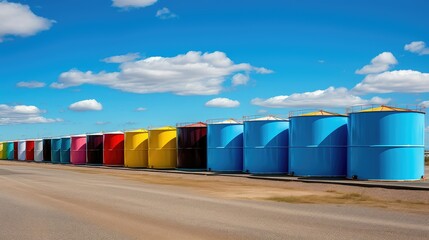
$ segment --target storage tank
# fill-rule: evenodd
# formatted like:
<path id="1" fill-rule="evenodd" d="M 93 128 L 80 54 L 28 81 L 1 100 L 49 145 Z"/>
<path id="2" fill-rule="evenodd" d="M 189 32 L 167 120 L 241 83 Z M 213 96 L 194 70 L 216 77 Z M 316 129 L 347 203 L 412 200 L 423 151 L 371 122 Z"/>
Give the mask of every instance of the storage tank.
<path id="1" fill-rule="evenodd" d="M 245 172 L 255 174 L 281 174 L 288 173 L 288 162 L 289 120 L 280 118 L 274 116 L 260 117 L 252 116 L 250 117 L 245 117 L 243 138 L 244 150 L 243 168 Z"/>
<path id="2" fill-rule="evenodd" d="M 348 116 L 320 110 L 303 114 L 298 112 L 290 114 L 289 153 L 289 174 L 299 176 L 322 176 L 327 177 L 342 176 L 346 176 L 347 152 L 347 126 Z"/>
<path id="3" fill-rule="evenodd" d="M 34 140 L 27 140 L 26 143 L 26 160 L 29 161 L 33 161 L 34 159 Z"/>
<path id="4" fill-rule="evenodd" d="M 123 166 L 124 164 L 124 133 L 122 132 L 112 132 L 110 133 L 104 133 L 103 136 L 103 164 L 109 166 Z"/>
<path id="5" fill-rule="evenodd" d="M 0 142 L 0 159 L 6 159 L 4 158 L 6 154 L 5 155 L 6 150 L 4 145 L 3 142 Z"/>
<path id="6" fill-rule="evenodd" d="M 7 150 L 6 159 L 11 160 L 15 159 L 14 158 L 14 142 L 7 142 Z"/>
<path id="7" fill-rule="evenodd" d="M 139 129 L 137 130 L 129 131 L 125 132 L 124 137 L 124 163 L 125 167 L 148 167 L 148 131 L 145 129 Z"/>
<path id="8" fill-rule="evenodd" d="M 34 161 L 38 162 L 42 162 L 43 160 L 43 140 L 41 139 L 38 139 L 34 140 Z"/>
<path id="9" fill-rule="evenodd" d="M 60 159 L 61 145 L 61 138 L 52 138 L 51 141 L 51 162 L 54 163 L 60 163 Z"/>
<path id="10" fill-rule="evenodd" d="M 157 128 L 149 130 L 149 138 L 148 143 L 149 147 L 148 154 L 148 164 L 150 168 L 159 168 L 161 169 L 176 168 L 177 160 L 177 154 L 176 137 L 177 135 L 175 127 L 167 126 L 165 127 Z"/>
<path id="11" fill-rule="evenodd" d="M 347 173 L 347 178 L 366 180 L 416 180 L 421 179 L 424 175 L 424 113 L 419 109 L 415 110 L 385 106 L 382 106 L 363 110 L 361 108 L 353 108 L 349 110 L 349 133 L 348 150 Z"/>
<path id="12" fill-rule="evenodd" d="M 177 124 L 177 168 L 188 169 L 207 169 L 207 124 L 200 122 L 195 123 L 185 123 Z"/>
<path id="13" fill-rule="evenodd" d="M 70 162 L 75 165 L 87 164 L 86 163 L 86 155 L 87 139 L 86 135 L 73 135 L 75 136 L 71 136 L 71 145 L 70 158 Z"/>
<path id="14" fill-rule="evenodd" d="M 50 162 L 51 160 L 51 139 L 43 139 L 43 161 Z"/>
<path id="15" fill-rule="evenodd" d="M 14 149 L 13 158 L 14 160 L 18 160 L 18 141 L 14 141 L 13 143 L 14 145 Z"/>
<path id="16" fill-rule="evenodd" d="M 26 142 L 25 140 L 21 140 L 19 141 L 18 142 L 18 160 L 25 161 L 26 159 Z"/>
<path id="17" fill-rule="evenodd" d="M 88 164 L 100 165 L 103 164 L 103 134 L 101 133 L 95 133 L 93 134 L 87 134 L 87 157 L 86 159 Z"/>
<path id="18" fill-rule="evenodd" d="M 60 158 L 60 163 L 65 164 L 71 163 L 70 162 L 70 154 L 71 140 L 69 136 L 65 136 L 67 137 L 62 137 L 61 140 Z"/>
<path id="19" fill-rule="evenodd" d="M 237 120 L 231 119 L 226 120 L 222 119 L 216 119 L 214 120 L 208 120 L 207 131 L 207 167 L 208 171 L 229 172 L 239 172 L 243 171 L 243 124 Z"/>

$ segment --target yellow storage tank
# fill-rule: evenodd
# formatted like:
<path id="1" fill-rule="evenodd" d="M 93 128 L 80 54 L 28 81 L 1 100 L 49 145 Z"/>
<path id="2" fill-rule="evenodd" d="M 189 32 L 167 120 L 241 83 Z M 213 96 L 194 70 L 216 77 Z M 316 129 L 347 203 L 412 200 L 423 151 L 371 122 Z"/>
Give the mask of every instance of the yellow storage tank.
<path id="1" fill-rule="evenodd" d="M 149 145 L 148 156 L 149 154 L 148 163 L 149 168 L 159 168 L 161 169 L 176 168 L 177 160 L 177 146 L 176 139 L 177 133 L 175 127 L 168 126 L 166 127 L 158 128 L 149 130 Z"/>
<path id="2" fill-rule="evenodd" d="M 148 131 L 144 129 L 137 129 L 139 130 L 127 131 L 124 134 L 124 145 L 125 147 L 124 152 L 124 167 L 148 167 Z"/>
<path id="3" fill-rule="evenodd" d="M 5 151 L 7 150 L 3 148 L 3 142 L 0 142 L 0 159 L 4 159 L 4 151 Z"/>

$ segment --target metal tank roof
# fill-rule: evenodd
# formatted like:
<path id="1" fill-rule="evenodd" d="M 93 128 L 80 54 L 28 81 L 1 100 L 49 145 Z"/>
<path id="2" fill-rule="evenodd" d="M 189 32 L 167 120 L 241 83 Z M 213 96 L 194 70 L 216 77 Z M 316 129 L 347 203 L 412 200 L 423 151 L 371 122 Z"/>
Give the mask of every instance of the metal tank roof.
<path id="1" fill-rule="evenodd" d="M 317 111 L 316 111 L 305 113 L 298 116 L 345 116 L 345 115 L 337 113 L 325 111 L 323 110 L 319 110 Z"/>
<path id="2" fill-rule="evenodd" d="M 146 129 L 136 129 L 134 130 L 128 130 L 123 132 L 126 133 L 131 133 L 144 132 L 148 132 L 148 130 Z"/>
<path id="3" fill-rule="evenodd" d="M 278 117 L 280 116 L 271 115 L 265 116 L 255 115 L 253 116 L 245 116 L 243 117 L 244 121 L 284 121 L 289 119 Z"/>
<path id="4" fill-rule="evenodd" d="M 356 106 L 348 108 L 347 111 L 349 114 L 354 113 L 359 113 L 380 112 L 409 112 L 426 113 L 422 110 L 424 110 L 421 106 L 413 105 L 402 105 L 405 107 L 399 107 L 383 105 L 376 106 L 372 105 L 368 106 Z"/>
<path id="5" fill-rule="evenodd" d="M 207 127 L 207 124 L 203 122 L 196 122 L 194 123 L 177 123 L 176 126 L 178 127 L 185 128 L 200 127 Z"/>

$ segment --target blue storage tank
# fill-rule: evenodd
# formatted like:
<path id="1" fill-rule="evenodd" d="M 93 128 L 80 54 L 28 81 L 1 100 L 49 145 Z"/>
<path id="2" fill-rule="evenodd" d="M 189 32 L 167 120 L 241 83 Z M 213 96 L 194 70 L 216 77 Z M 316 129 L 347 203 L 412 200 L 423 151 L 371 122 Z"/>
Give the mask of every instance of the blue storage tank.
<path id="1" fill-rule="evenodd" d="M 246 172 L 256 174 L 281 174 L 288 173 L 288 156 L 289 134 L 289 120 L 271 116 L 267 117 L 258 118 L 252 117 L 245 117 L 244 126 L 244 133 L 243 137 L 244 141 L 244 166 L 243 170 Z"/>
<path id="2" fill-rule="evenodd" d="M 54 163 L 60 163 L 60 159 L 61 143 L 61 139 L 59 138 L 52 138 L 51 141 L 51 162 Z"/>
<path id="3" fill-rule="evenodd" d="M 6 159 L 9 160 L 13 160 L 14 158 L 14 142 L 7 142 L 7 144 L 6 149 L 3 150 L 6 150 Z"/>
<path id="4" fill-rule="evenodd" d="M 61 140 L 60 158 L 60 163 L 65 164 L 71 163 L 70 162 L 70 156 L 71 138 L 69 137 L 62 137 Z"/>
<path id="5" fill-rule="evenodd" d="M 290 119 L 289 148 L 289 174 L 299 176 L 322 176 L 327 177 L 340 176 L 345 177 L 347 168 L 347 126 L 348 116 L 321 110 L 294 116 L 291 112 Z"/>
<path id="6" fill-rule="evenodd" d="M 207 167 L 208 171 L 231 172 L 241 172 L 243 169 L 243 125 L 241 122 L 231 119 L 227 120 L 208 120 L 207 129 Z"/>
<path id="7" fill-rule="evenodd" d="M 416 180 L 421 179 L 424 175 L 424 112 L 400 108 L 382 106 L 357 112 L 351 111 L 349 114 L 349 133 L 348 150 L 347 177 L 352 179 L 373 180 Z"/>

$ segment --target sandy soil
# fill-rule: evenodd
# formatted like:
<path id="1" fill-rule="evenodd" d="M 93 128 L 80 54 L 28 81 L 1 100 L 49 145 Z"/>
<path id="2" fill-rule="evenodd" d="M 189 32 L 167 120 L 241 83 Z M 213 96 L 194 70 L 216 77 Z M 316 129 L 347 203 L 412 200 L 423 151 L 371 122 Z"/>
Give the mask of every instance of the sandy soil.
<path id="1" fill-rule="evenodd" d="M 248 199 L 260 201 L 274 201 L 301 204 L 352 204 L 425 214 L 429 214 L 429 191 L 404 190 L 400 190 L 377 188 L 368 188 L 355 186 L 294 182 L 269 181 L 237 177 L 233 177 L 213 175 L 198 175 L 142 171 L 102 168 L 66 165 L 57 165 L 22 162 L 0 162 L 4 165 L 29 164 L 33 167 L 59 169 L 89 174 L 103 174 L 129 180 L 138 181 L 150 184 L 157 184 L 173 186 L 197 192 L 201 194 L 223 198 L 236 199 Z"/>

